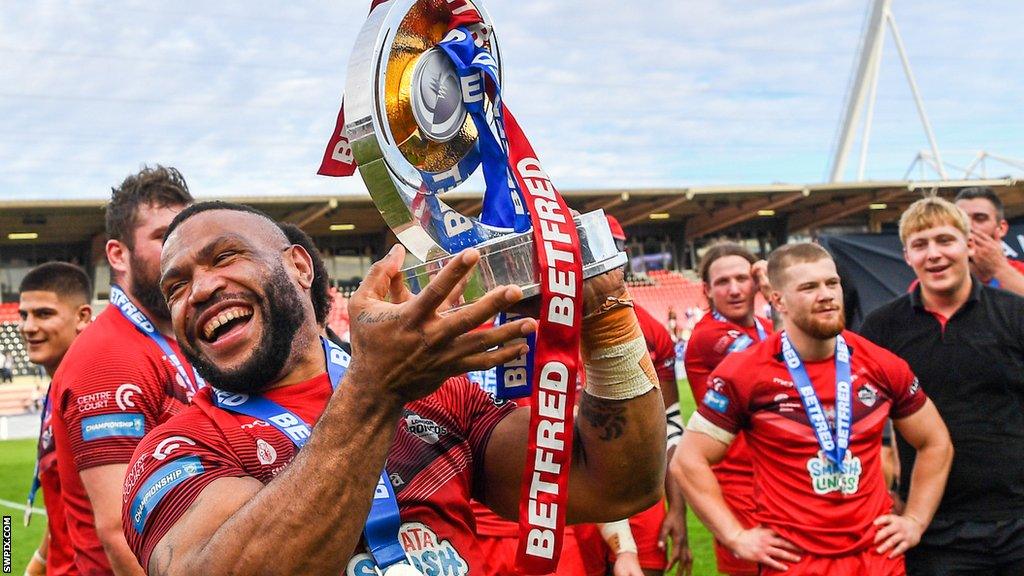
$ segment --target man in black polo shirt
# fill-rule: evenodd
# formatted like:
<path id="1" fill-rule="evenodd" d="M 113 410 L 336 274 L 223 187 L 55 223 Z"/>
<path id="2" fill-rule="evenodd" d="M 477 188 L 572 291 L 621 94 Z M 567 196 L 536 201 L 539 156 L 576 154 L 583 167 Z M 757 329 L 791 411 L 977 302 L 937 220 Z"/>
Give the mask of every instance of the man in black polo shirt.
<path id="1" fill-rule="evenodd" d="M 949 576 L 953 575 L 1018 576 L 1024 574 L 1024 298 L 984 285 L 969 273 L 969 258 L 973 249 L 967 215 L 951 203 L 934 196 L 914 202 L 900 218 L 900 234 L 906 260 L 920 281 L 913 291 L 874 311 L 863 324 L 861 334 L 906 359 L 947 424 L 956 451 L 942 503 L 918 546 L 907 553 L 908 575 Z M 901 495 L 905 498 L 914 461 L 914 452 L 900 439 Z"/>

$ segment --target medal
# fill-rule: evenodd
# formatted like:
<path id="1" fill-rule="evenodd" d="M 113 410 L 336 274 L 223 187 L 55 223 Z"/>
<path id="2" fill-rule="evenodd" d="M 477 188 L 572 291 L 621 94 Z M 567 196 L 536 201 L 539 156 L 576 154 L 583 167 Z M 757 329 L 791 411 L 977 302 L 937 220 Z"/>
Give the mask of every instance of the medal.
<path id="1" fill-rule="evenodd" d="M 826 458 L 836 465 L 841 472 L 846 472 L 845 456 L 848 451 L 852 421 L 851 382 L 851 371 L 849 349 L 842 335 L 836 335 L 834 358 L 836 367 L 835 431 L 833 435 L 823 408 L 801 359 L 789 340 L 788 335 L 783 333 L 781 340 L 782 352 L 788 370 L 802 402 L 810 425 L 813 429 L 819 445 Z"/>

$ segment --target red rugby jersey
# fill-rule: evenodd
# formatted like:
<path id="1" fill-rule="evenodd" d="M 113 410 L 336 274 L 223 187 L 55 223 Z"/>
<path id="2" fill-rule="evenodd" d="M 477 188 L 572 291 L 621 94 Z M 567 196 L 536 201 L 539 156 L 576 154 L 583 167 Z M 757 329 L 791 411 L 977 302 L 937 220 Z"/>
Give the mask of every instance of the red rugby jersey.
<path id="1" fill-rule="evenodd" d="M 706 313 L 694 328 L 685 350 L 684 361 L 688 380 L 695 402 L 699 405 L 706 391 L 708 376 L 731 352 L 745 349 L 756 344 L 760 338 L 755 326 L 743 327 L 716 319 L 712 313 Z M 740 433 L 730 447 L 724 459 L 713 468 L 727 503 L 744 525 L 749 525 L 754 506 L 753 492 L 754 488 L 753 469 L 745 435 Z M 756 316 L 754 321 L 759 323 L 767 335 L 772 333 L 771 322 Z"/>
<path id="2" fill-rule="evenodd" d="M 425 574 L 463 575 L 480 571 L 480 552 L 473 535 L 474 520 L 469 502 L 484 461 L 484 452 L 494 427 L 516 408 L 513 402 L 497 402 L 464 377 L 448 379 L 437 392 L 405 406 L 386 464 L 396 493 L 403 521 L 399 539 L 415 566 Z M 296 451 L 291 441 L 267 422 L 215 408 L 210 388 L 197 395 L 193 405 L 152 432 L 138 446 L 125 481 L 123 523 L 129 545 L 146 567 L 153 548 L 207 485 L 219 477 L 253 477 L 267 484 L 291 461 Z M 312 425 L 318 419 L 332 394 L 326 373 L 303 383 L 271 390 L 265 395 Z M 351 558 L 345 574 L 354 575 L 374 574 L 372 558 L 362 551 Z"/>
<path id="3" fill-rule="evenodd" d="M 77 576 L 78 572 L 74 559 L 74 552 L 68 535 L 56 455 L 53 438 L 52 419 L 52 387 L 48 392 L 48 408 L 44 413 L 38 445 L 38 454 L 40 487 L 43 493 L 47 515 L 46 522 L 50 538 L 47 553 L 47 574 Z"/>
<path id="4" fill-rule="evenodd" d="M 754 518 L 810 554 L 820 556 L 840 556 L 860 552 L 871 546 L 876 530 L 871 522 L 891 510 L 892 502 L 883 481 L 880 463 L 881 434 L 886 420 L 908 417 L 925 405 L 925 395 L 906 362 L 886 350 L 849 331 L 842 332 L 850 348 L 853 395 L 853 419 L 845 474 L 824 458 L 782 356 L 779 333 L 771 336 L 767 341 L 748 350 L 729 355 L 710 376 L 708 391 L 698 409 L 699 414 L 716 426 L 732 434 L 745 430 L 756 477 Z M 803 363 L 834 430 L 835 380 L 835 359 Z"/>
<path id="5" fill-rule="evenodd" d="M 76 554 L 76 564 L 83 575 L 110 574 L 109 562 L 95 532 L 92 506 L 79 476 L 81 470 L 106 464 L 129 463 L 134 449 L 145 434 L 188 404 L 187 386 L 156 343 L 140 331 L 111 304 L 74 341 L 55 374 L 52 386 L 53 412 L 53 431 L 68 532 Z M 171 345 L 190 374 L 191 369 L 172 340 Z"/>
<path id="6" fill-rule="evenodd" d="M 650 355 L 660 381 L 665 381 L 675 383 L 675 348 L 670 334 L 665 325 L 657 320 L 647 311 L 639 305 L 634 304 L 634 310 Z"/>

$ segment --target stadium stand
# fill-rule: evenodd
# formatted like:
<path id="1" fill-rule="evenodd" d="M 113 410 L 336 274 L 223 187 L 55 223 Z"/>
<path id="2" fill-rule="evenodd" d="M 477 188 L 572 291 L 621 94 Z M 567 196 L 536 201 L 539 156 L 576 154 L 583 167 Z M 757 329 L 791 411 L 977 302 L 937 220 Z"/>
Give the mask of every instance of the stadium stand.
<path id="1" fill-rule="evenodd" d="M 677 272 L 659 270 L 647 272 L 645 283 L 631 282 L 630 292 L 636 301 L 651 313 L 653 317 L 665 323 L 668 321 L 670 310 L 682 315 L 685 311 L 695 308 L 703 310 L 707 310 L 707 301 L 700 282 L 694 281 Z"/>

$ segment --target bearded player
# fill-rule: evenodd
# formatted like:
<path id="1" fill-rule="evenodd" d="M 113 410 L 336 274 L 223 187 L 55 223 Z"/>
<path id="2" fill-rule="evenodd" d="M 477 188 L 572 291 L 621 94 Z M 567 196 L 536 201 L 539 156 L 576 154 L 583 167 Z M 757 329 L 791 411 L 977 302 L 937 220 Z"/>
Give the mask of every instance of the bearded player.
<path id="1" fill-rule="evenodd" d="M 752 267 L 757 260 L 748 250 L 735 243 L 723 242 L 710 246 L 700 261 L 699 272 L 711 310 L 695 326 L 686 347 L 684 362 L 688 380 L 695 401 L 699 405 L 706 391 L 709 375 L 728 354 L 746 349 L 767 338 L 772 331 L 771 323 L 767 319 L 756 317 L 754 312 L 758 283 L 753 274 Z M 754 484 L 752 463 L 744 433 L 740 432 L 721 461 L 713 468 L 727 505 L 745 529 L 754 526 Z M 754 576 L 758 574 L 757 564 L 737 558 L 720 540 L 715 539 L 715 551 L 718 571 L 731 576 Z"/>
<path id="2" fill-rule="evenodd" d="M 31 362 L 44 368 L 49 376 L 53 377 L 71 344 L 92 320 L 91 291 L 88 276 L 79 266 L 61 262 L 49 262 L 30 270 L 21 282 L 19 293 L 20 332 L 26 343 L 28 357 Z M 73 549 L 68 535 L 52 430 L 52 400 L 48 389 L 42 412 L 42 420 L 37 453 L 36 476 L 29 499 L 30 508 L 37 489 L 42 488 L 47 516 L 47 527 L 42 544 L 34 554 L 26 570 L 29 575 L 77 575 Z"/>
<path id="3" fill-rule="evenodd" d="M 904 575 L 903 553 L 918 542 L 940 501 L 953 454 L 948 433 L 936 410 L 903 360 L 845 329 L 840 280 L 831 257 L 818 245 L 803 243 L 783 246 L 771 253 L 766 270 L 772 287 L 771 302 L 782 318 L 784 330 L 752 348 L 727 356 L 711 375 L 707 392 L 692 419 L 672 463 L 688 502 L 718 540 L 740 558 L 760 564 L 761 574 L 830 575 Z M 745 527 L 728 507 L 711 466 L 721 460 L 741 430 L 750 446 L 755 476 L 755 527 Z M 918 453 L 905 512 L 892 514 L 892 502 L 882 478 L 880 459 L 881 432 L 887 417 Z"/>
<path id="4" fill-rule="evenodd" d="M 126 538 L 150 574 L 236 573 L 374 574 L 385 554 L 394 562 L 386 571 L 458 574 L 477 573 L 482 562 L 472 534 L 471 494 L 509 518 L 517 515 L 530 413 L 509 403 L 498 405 L 464 377 L 450 377 L 515 359 L 525 351 L 519 345 L 491 348 L 534 331 L 536 323 L 527 318 L 490 330 L 472 330 L 522 297 L 519 287 L 499 287 L 472 304 L 444 316 L 436 312 L 480 257 L 471 249 L 453 258 L 423 292 L 413 297 L 400 281 L 404 252 L 399 245 L 373 267 L 351 301 L 352 360 L 320 339 L 309 296 L 313 276 L 310 257 L 301 247 L 289 244 L 274 221 L 248 207 L 209 202 L 183 210 L 169 229 L 163 252 L 161 283 L 182 348 L 214 387 L 200 393 L 191 407 L 150 434 L 137 449 L 125 481 L 124 516 Z M 576 444 L 569 482 L 568 521 L 601 521 L 624 517 L 649 506 L 660 497 L 664 448 L 663 406 L 652 367 L 619 274 L 609 273 L 585 283 L 584 357 L 589 375 L 573 433 Z M 375 502 L 394 499 L 402 519 L 379 533 Z M 546 396 L 538 410 L 572 409 Z M 395 536 L 386 545 L 378 549 L 372 542 L 381 533 Z M 544 442 L 562 439 L 557 429 L 549 429 Z M 369 552 L 359 545 L 365 523 Z M 550 508 L 530 511 L 544 518 Z"/>
<path id="5" fill-rule="evenodd" d="M 174 216 L 193 200 L 179 171 L 159 166 L 129 176 L 114 191 L 106 208 L 107 256 L 113 281 L 110 304 L 71 346 L 52 383 L 53 429 L 68 526 L 78 568 L 82 575 L 143 574 L 121 531 L 121 486 L 132 453 L 144 434 L 183 408 L 201 383 L 179 351 L 171 330 L 169 313 L 158 287 L 161 238 Z"/>

